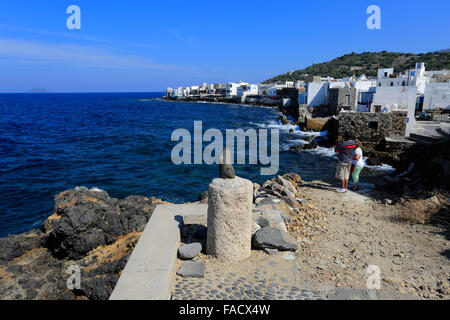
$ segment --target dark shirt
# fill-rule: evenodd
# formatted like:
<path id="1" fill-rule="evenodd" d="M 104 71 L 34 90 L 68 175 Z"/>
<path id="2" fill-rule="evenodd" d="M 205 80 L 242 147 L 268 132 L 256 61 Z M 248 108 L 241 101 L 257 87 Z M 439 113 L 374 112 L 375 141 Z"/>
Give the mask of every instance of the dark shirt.
<path id="1" fill-rule="evenodd" d="M 340 162 L 344 162 L 349 163 L 347 162 L 352 162 L 353 154 L 354 150 L 356 149 L 356 145 L 355 141 L 351 140 L 347 140 L 339 144 L 336 148 L 338 152 L 338 159 Z"/>

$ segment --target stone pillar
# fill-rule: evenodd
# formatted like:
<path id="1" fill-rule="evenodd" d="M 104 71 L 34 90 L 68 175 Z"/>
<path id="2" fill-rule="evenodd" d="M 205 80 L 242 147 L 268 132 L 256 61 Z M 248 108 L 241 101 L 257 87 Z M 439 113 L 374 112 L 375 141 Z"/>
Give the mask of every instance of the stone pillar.
<path id="1" fill-rule="evenodd" d="M 213 180 L 209 187 L 208 210 L 208 215 L 207 224 L 208 228 L 207 239 L 207 253 L 218 259 L 231 262 L 243 260 L 249 257 L 251 253 L 252 208 L 253 204 L 253 185 L 251 181 L 236 176 L 234 179 L 224 179 L 218 178 Z"/>

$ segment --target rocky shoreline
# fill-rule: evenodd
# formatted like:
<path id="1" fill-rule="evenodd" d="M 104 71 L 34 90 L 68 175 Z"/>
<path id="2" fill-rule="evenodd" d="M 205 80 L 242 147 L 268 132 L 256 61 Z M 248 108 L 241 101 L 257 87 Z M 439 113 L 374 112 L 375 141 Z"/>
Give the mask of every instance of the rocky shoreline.
<path id="1" fill-rule="evenodd" d="M 105 300 L 109 298 L 127 261 L 156 206 L 163 201 L 139 196 L 131 196 L 121 200 L 110 198 L 104 190 L 80 187 L 55 195 L 55 213 L 46 220 L 41 228 L 22 234 L 0 239 L 0 299 L 90 300 Z M 322 182 L 305 183 L 298 174 L 290 173 L 267 181 L 261 186 L 254 183 L 253 235 L 253 250 L 261 250 L 271 256 L 280 251 L 298 250 L 294 253 L 306 273 L 311 273 L 311 280 L 327 283 L 331 279 L 324 275 L 335 274 L 336 279 L 342 279 L 339 268 L 320 266 L 328 260 L 322 257 L 317 266 L 316 255 L 310 253 L 321 248 L 323 239 L 336 237 L 330 245 L 334 246 L 340 235 L 339 231 L 341 220 L 331 224 L 327 221 L 340 211 L 338 216 L 351 214 L 349 204 L 339 202 L 342 198 L 330 200 L 339 196 Z M 364 207 L 352 207 L 355 212 L 390 212 L 391 218 L 408 223 L 403 226 L 396 224 L 401 230 L 411 224 L 420 233 L 422 227 L 429 241 L 439 241 L 427 231 L 427 224 L 437 218 L 448 223 L 449 195 L 447 191 L 435 191 L 419 196 L 415 193 L 401 193 L 394 195 L 390 192 L 370 191 Z M 387 285 L 392 292 L 400 292 L 431 298 L 448 298 L 448 282 L 438 275 L 448 269 L 448 265 L 441 265 L 427 280 L 426 289 L 400 289 L 402 282 Z M 68 270 L 73 265 L 80 267 L 82 286 L 75 291 L 67 288 Z M 386 256 L 395 255 L 395 244 L 392 248 L 385 246 L 379 250 Z M 194 237 L 204 242 L 207 229 L 195 232 Z M 349 281 L 340 280 L 341 286 L 358 287 L 362 284 Z M 353 258 L 352 250 L 347 258 L 341 257 L 348 265 Z M 421 269 L 420 261 L 414 261 L 412 270 Z M 366 254 L 372 249 L 359 247 L 359 254 Z M 207 261 L 209 257 L 202 253 L 196 260 Z M 186 239 L 188 228 L 182 231 L 182 238 Z M 298 244 L 293 247 L 292 239 L 286 242 L 287 238 L 296 239 Z M 359 201 L 351 200 L 350 206 L 357 206 Z M 199 197 L 203 203 L 207 200 L 204 193 Z M 426 293 L 432 286 L 435 293 Z M 435 256 L 434 249 L 426 255 Z M 281 237 L 274 231 L 287 234 Z M 404 242 L 409 240 L 397 235 Z M 435 288 L 434 283 L 443 283 Z"/>
<path id="2" fill-rule="evenodd" d="M 0 239 L 0 299 L 84 299 L 103 300 L 108 299 L 131 253 L 156 206 L 165 202 L 158 199 L 139 196 L 130 196 L 121 200 L 110 197 L 107 192 L 96 188 L 77 187 L 54 196 L 54 213 L 43 223 L 42 228 Z M 442 240 L 427 232 L 427 240 L 442 249 L 448 260 L 427 280 L 430 288 L 436 280 L 443 285 L 429 294 L 418 287 L 410 292 L 433 298 L 448 297 L 448 281 L 437 277 L 448 268 L 449 211 L 450 199 L 448 191 L 450 178 L 450 144 L 449 140 L 426 145 L 418 144 L 402 154 L 399 167 L 394 174 L 379 179 L 374 190 L 369 190 L 366 196 L 356 201 L 370 199 L 369 204 L 353 209 L 360 220 L 358 213 L 372 211 L 377 214 L 413 225 L 416 233 L 426 232 L 428 224 L 438 224 L 441 231 L 432 232 L 445 234 L 446 240 Z M 306 255 L 298 258 L 306 260 L 306 266 L 316 263 L 307 259 L 307 252 L 316 250 L 315 238 L 319 235 L 339 235 L 339 231 L 329 231 L 342 223 L 344 227 L 348 222 L 337 220 L 336 225 L 325 226 L 329 213 L 334 212 L 339 217 L 347 215 L 351 222 L 354 216 L 347 210 L 347 206 L 354 206 L 354 202 L 346 203 L 340 200 L 330 187 L 318 182 L 311 184 L 305 183 L 297 173 L 289 173 L 265 182 L 262 186 L 254 183 L 254 206 L 253 215 L 255 235 L 253 245 L 254 249 L 262 249 L 269 255 L 280 249 L 292 250 L 291 244 L 266 243 L 273 235 L 271 227 L 298 239 L 299 254 Z M 67 285 L 68 271 L 74 265 L 80 267 L 82 287 L 71 291 Z M 199 203 L 206 203 L 208 194 L 203 192 L 199 198 Z M 409 227 L 400 227 L 401 233 L 409 232 Z M 411 270 L 423 268 L 418 261 Z M 401 241 L 408 243 L 406 238 L 395 236 Z M 383 247 L 380 252 L 396 249 Z M 434 251 L 426 255 L 437 257 Z M 412 255 L 414 249 L 408 247 Z M 427 253 L 428 247 L 421 250 Z M 289 121 L 283 117 L 280 121 Z"/>
<path id="3" fill-rule="evenodd" d="M 181 102 L 194 102 L 236 104 L 241 105 L 269 107 L 277 108 L 282 114 L 277 120 L 283 125 L 287 125 L 298 126 L 303 132 L 319 132 L 328 131 L 327 140 L 321 137 L 315 138 L 305 138 L 309 144 L 298 144 L 291 147 L 290 150 L 295 151 L 312 150 L 318 147 L 333 148 L 342 140 L 341 133 L 349 128 L 339 128 L 339 117 L 314 117 L 310 114 L 311 117 L 299 114 L 300 107 L 296 108 L 289 106 L 283 106 L 281 100 L 265 99 L 251 99 L 247 96 L 243 102 L 241 97 L 213 97 L 186 96 L 184 97 L 162 97 L 166 100 Z M 367 162 L 370 166 L 376 166 L 385 164 L 396 167 L 402 162 L 402 154 L 406 152 L 410 147 L 414 146 L 414 142 L 391 141 L 388 139 L 379 139 L 374 142 L 370 138 L 366 139 L 361 138 L 362 145 Z M 288 117 L 293 117 L 293 121 L 289 120 Z M 294 133 L 293 128 L 290 133 Z"/>
<path id="4" fill-rule="evenodd" d="M 55 212 L 43 223 L 42 227 L 22 234 L 0 239 L 0 299 L 108 299 L 117 280 L 142 232 L 151 216 L 154 208 L 163 201 L 139 196 L 131 196 L 121 200 L 110 198 L 106 192 L 95 188 L 78 187 L 72 190 L 65 191 L 55 196 Z M 70 274 L 66 272 L 72 264 L 81 268 L 81 281 L 84 285 L 78 290 L 68 290 L 66 281 Z"/>

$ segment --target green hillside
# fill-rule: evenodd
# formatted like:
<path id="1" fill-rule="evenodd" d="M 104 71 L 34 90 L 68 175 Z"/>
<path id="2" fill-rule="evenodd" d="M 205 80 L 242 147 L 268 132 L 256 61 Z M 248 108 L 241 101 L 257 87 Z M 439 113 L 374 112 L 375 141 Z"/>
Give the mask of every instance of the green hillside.
<path id="1" fill-rule="evenodd" d="M 403 72 L 407 69 L 414 68 L 416 62 L 424 62 L 427 70 L 433 70 L 450 69 L 450 52 L 446 51 L 425 53 L 426 54 L 399 53 L 383 51 L 381 52 L 366 52 L 358 54 L 354 52 L 332 60 L 328 62 L 318 64 L 314 64 L 304 69 L 286 73 L 264 81 L 264 83 L 286 80 L 292 81 L 299 80 L 304 80 L 305 75 L 316 76 L 330 76 L 336 78 L 347 77 L 353 75 L 357 76 L 364 74 L 367 76 L 376 76 L 378 68 L 389 68 L 393 67 L 395 72 Z"/>

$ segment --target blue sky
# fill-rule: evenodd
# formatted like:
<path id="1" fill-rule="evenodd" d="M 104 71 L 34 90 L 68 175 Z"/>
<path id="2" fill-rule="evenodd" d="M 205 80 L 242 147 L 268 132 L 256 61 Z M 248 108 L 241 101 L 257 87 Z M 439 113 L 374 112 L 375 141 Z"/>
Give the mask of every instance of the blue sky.
<path id="1" fill-rule="evenodd" d="M 408 1 L 351 0 L 281 1 L 166 1 L 130 0 L 126 1 L 86 0 L 1 0 L 0 5 L 0 92 L 21 92 L 36 88 L 45 88 L 53 92 L 163 91 L 166 87 L 209 82 L 245 81 L 259 82 L 278 74 L 305 67 L 313 63 L 323 62 L 350 52 L 378 51 L 382 50 L 419 53 L 449 48 L 450 20 L 450 0 Z M 372 4 L 380 6 L 382 30 L 370 30 L 366 28 L 367 7 Z M 77 4 L 81 9 L 81 30 L 67 30 L 67 6 Z"/>

